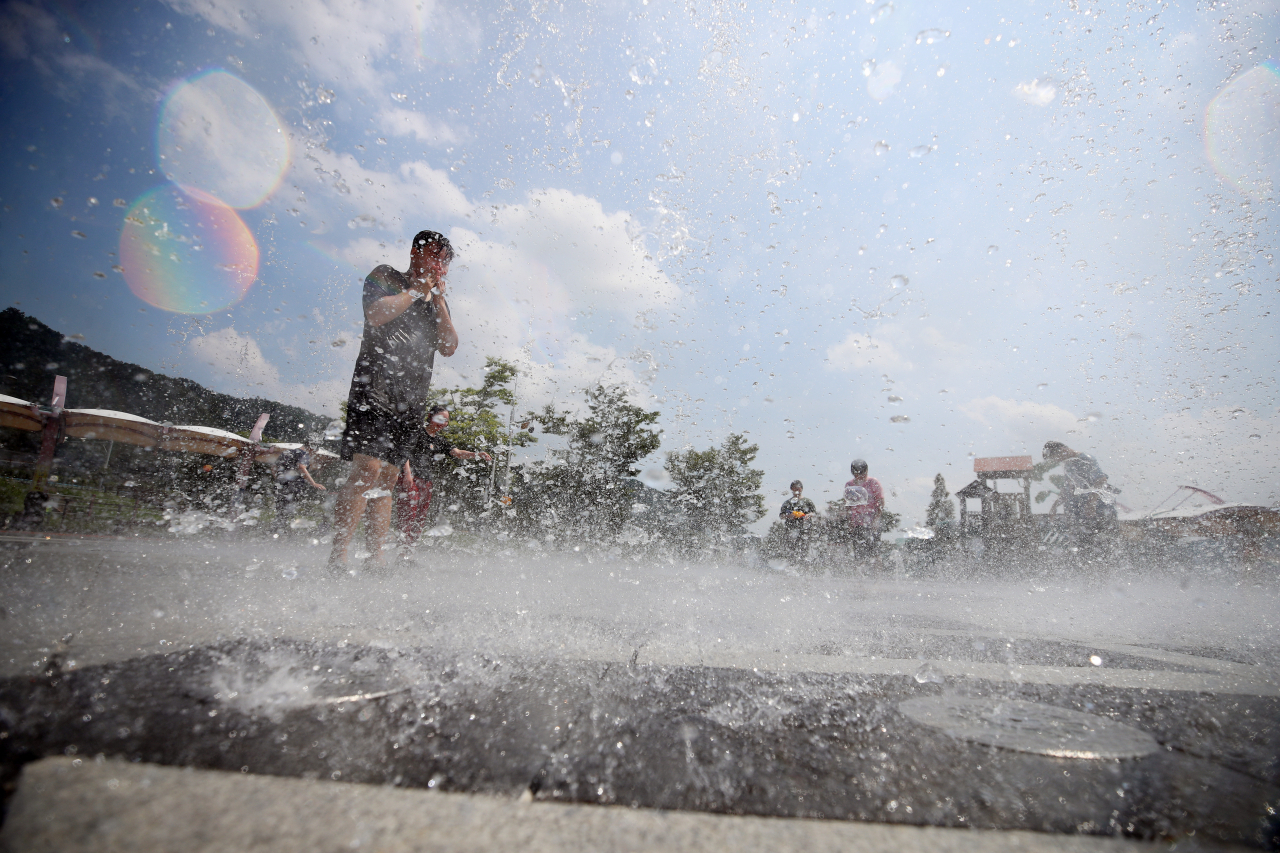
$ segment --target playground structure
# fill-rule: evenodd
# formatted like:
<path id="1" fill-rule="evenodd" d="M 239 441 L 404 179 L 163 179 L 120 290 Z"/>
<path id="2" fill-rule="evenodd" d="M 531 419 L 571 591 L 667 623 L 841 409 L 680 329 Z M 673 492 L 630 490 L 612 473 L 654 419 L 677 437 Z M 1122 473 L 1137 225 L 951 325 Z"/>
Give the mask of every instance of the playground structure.
<path id="1" fill-rule="evenodd" d="M 260 438 L 267 416 L 260 417 L 249 437 L 213 427 L 163 424 L 129 413 L 99 409 L 67 409 L 62 405 L 66 398 L 66 377 L 56 376 L 50 406 L 42 406 L 0 393 L 0 426 L 42 433 L 41 445 L 36 465 L 37 483 L 49 476 L 57 446 L 68 438 L 95 439 L 153 449 L 194 453 L 273 465 L 284 451 L 300 447 L 297 443 L 262 443 Z M 321 465 L 337 459 L 337 454 L 318 448 L 316 454 Z"/>
<path id="2" fill-rule="evenodd" d="M 1155 556 L 1189 548 L 1237 552 L 1248 564 L 1273 557 L 1280 540 L 1280 509 L 1228 502 L 1204 489 L 1188 485 L 1179 487 L 1162 505 L 1181 494 L 1181 498 L 1171 509 L 1153 511 L 1140 517 L 1119 520 L 1118 539 L 1127 546 Z M 984 550 L 999 553 L 1043 546 L 1070 545 L 1072 538 L 1069 519 L 1053 512 L 1034 514 L 1032 510 L 1030 482 L 1042 479 L 1055 465 L 1035 464 L 1031 456 L 977 457 L 974 461 L 975 480 L 954 494 L 960 501 L 960 536 L 981 541 Z M 1015 490 L 1000 491 L 1000 481 L 1014 481 Z M 979 503 L 976 512 L 969 507 L 972 500 Z"/>
<path id="3" fill-rule="evenodd" d="M 1036 525 L 1031 509 L 1030 482 L 1036 475 L 1032 456 L 1008 456 L 1004 457 L 979 457 L 974 459 L 974 471 L 979 477 L 955 494 L 960 500 L 960 531 L 963 536 L 978 536 L 988 548 L 1000 545 L 1011 545 L 1029 538 Z M 1001 480 L 1014 480 L 1021 491 L 998 491 Z M 969 501 L 977 499 L 980 508 L 976 515 L 970 514 Z"/>
<path id="4" fill-rule="evenodd" d="M 145 449 L 197 454 L 235 461 L 235 487 L 242 489 L 248 484 L 254 463 L 270 467 L 276 465 L 283 452 L 301 447 L 299 443 L 263 443 L 260 436 L 269 416 L 264 414 L 259 417 L 248 437 L 214 427 L 160 423 L 130 413 L 100 409 L 71 409 L 63 407 L 66 397 L 66 377 L 57 376 L 51 401 L 47 407 L 0 393 L 0 426 L 41 434 L 40 448 L 34 464 L 29 495 L 39 497 L 41 506 L 65 523 L 69 512 L 74 516 L 94 515 L 95 501 L 101 510 L 123 501 L 129 517 L 136 521 L 144 511 L 142 503 L 146 488 L 116 489 L 116 496 L 51 495 L 44 493 L 57 478 L 52 476 L 57 447 L 70 438 L 108 442 L 106 457 L 108 464 L 116 443 Z M 336 453 L 313 447 L 311 471 L 318 471 L 338 458 Z"/>

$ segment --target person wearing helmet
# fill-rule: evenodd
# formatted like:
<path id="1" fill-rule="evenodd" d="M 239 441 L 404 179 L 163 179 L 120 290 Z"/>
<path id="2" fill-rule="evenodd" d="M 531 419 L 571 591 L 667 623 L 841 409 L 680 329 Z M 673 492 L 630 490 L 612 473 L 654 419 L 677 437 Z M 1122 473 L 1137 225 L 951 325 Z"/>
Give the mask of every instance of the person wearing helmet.
<path id="1" fill-rule="evenodd" d="M 783 522 L 787 542 L 792 556 L 800 559 L 807 558 L 809 549 L 809 533 L 818 509 L 811 499 L 803 497 L 803 483 L 799 480 L 794 480 L 790 485 L 792 496 L 783 502 L 779 515 Z"/>
<path id="2" fill-rule="evenodd" d="M 869 465 L 865 460 L 855 458 L 850 467 L 853 478 L 846 483 L 844 491 L 845 502 L 849 509 L 849 535 L 853 556 L 858 557 L 875 557 L 879 544 L 881 515 L 884 508 L 883 489 L 877 480 L 868 476 Z"/>

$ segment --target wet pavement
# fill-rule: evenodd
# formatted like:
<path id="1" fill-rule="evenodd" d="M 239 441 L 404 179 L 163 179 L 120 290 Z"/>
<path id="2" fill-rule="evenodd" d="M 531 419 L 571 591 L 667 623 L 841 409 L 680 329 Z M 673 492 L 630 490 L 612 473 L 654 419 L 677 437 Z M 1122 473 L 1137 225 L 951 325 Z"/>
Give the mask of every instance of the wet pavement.
<path id="1" fill-rule="evenodd" d="M 560 801 L 733 814 L 1226 842 L 1275 848 L 1280 787 L 1280 688 L 1273 617 L 1276 591 L 1216 577 L 1119 571 L 1095 579 L 976 575 L 805 577 L 758 565 L 694 566 L 525 550 L 482 554 L 438 549 L 379 573 L 331 576 L 320 567 L 323 547 L 297 543 L 240 548 L 193 543 L 49 541 L 3 551 L 3 678 L 0 682 L 0 755 L 10 787 L 21 766 L 44 755 L 107 756 L 159 764 Z"/>

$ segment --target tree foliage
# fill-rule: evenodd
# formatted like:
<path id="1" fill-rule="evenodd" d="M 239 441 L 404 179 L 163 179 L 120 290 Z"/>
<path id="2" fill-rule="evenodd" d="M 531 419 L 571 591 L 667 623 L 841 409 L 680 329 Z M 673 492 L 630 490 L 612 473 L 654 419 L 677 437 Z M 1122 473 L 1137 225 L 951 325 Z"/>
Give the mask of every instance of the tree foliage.
<path id="1" fill-rule="evenodd" d="M 675 535 L 679 544 L 688 550 L 702 550 L 726 543 L 746 532 L 746 527 L 766 514 L 763 497 L 759 492 L 764 472 L 750 467 L 759 450 L 758 445 L 747 443 L 743 435 L 734 433 L 726 437 L 719 448 L 669 452 L 664 466 L 674 485 L 674 500 L 684 509 L 685 523 Z"/>
<path id="2" fill-rule="evenodd" d="M 456 503 L 468 513 L 475 514 L 484 511 L 484 499 L 491 477 L 499 488 L 503 485 L 498 478 L 508 469 L 511 449 L 537 442 L 537 438 L 521 429 L 514 429 L 512 408 L 517 401 L 512 387 L 519 373 L 516 367 L 500 358 L 486 358 L 484 377 L 479 388 L 434 388 L 428 396 L 428 406 L 443 405 L 450 407 L 450 422 L 442 434 L 446 440 L 458 447 L 489 452 L 495 458 L 493 463 L 459 460 L 451 457 L 440 462 L 443 474 L 433 486 L 440 491 L 437 500 L 441 504 Z M 497 407 L 507 407 L 506 413 Z"/>
<path id="3" fill-rule="evenodd" d="M 628 401 L 622 387 L 599 385 L 585 392 L 588 413 L 584 418 L 558 409 L 550 403 L 540 412 L 529 412 L 527 418 L 540 424 L 544 433 L 566 438 L 566 447 L 549 450 L 547 460 L 520 472 L 525 493 L 518 502 L 524 518 L 548 525 L 559 535 L 567 535 L 595 541 L 614 538 L 630 520 L 638 461 L 659 449 L 661 432 L 652 428 L 661 413 L 647 410 Z"/>
<path id="4" fill-rule="evenodd" d="M 956 517 L 955 507 L 946 488 L 945 480 L 942 474 L 938 473 L 935 477 L 934 486 L 926 512 L 926 526 L 936 531 L 937 529 L 954 525 Z"/>

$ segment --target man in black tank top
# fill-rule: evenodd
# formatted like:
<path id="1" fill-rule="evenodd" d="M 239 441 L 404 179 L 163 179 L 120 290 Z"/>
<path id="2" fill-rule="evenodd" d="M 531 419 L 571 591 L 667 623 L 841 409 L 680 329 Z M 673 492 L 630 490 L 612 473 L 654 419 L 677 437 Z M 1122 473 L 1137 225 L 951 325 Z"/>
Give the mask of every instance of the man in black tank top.
<path id="1" fill-rule="evenodd" d="M 366 540 L 374 563 L 382 562 L 382 550 L 391 524 L 392 492 L 398 471 L 423 431 L 426 404 L 436 352 L 448 357 L 456 351 L 459 342 L 444 296 L 453 249 L 444 235 L 424 230 L 414 237 L 409 269 L 403 273 L 387 265 L 377 266 L 364 282 L 364 334 L 349 393 L 341 457 L 353 464 L 335 505 L 335 535 L 330 565 L 345 566 L 350 542 L 361 517 L 367 513 Z"/>

